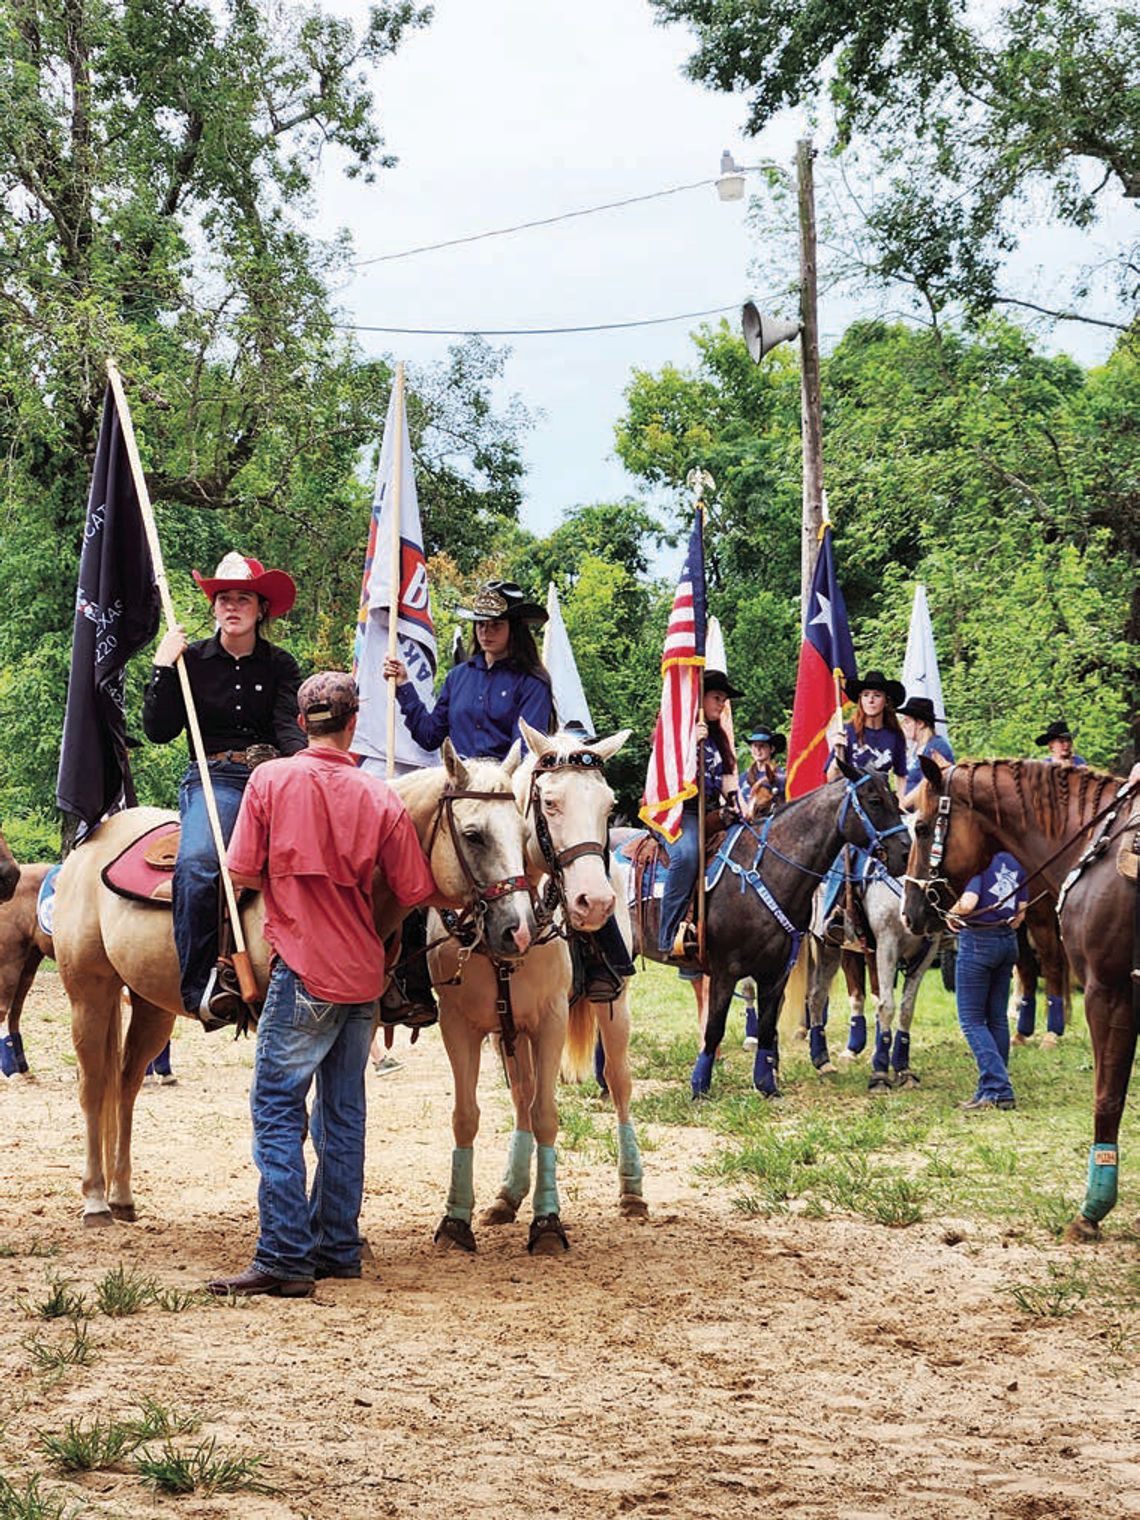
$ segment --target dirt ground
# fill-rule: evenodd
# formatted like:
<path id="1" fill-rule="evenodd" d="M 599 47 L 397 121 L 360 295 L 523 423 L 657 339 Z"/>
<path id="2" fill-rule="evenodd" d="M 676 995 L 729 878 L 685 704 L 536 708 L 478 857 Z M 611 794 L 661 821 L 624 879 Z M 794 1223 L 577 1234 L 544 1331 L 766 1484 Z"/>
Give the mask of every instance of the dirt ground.
<path id="1" fill-rule="evenodd" d="M 561 1158 L 562 1205 L 573 1248 L 561 1259 L 529 1259 L 525 1226 L 480 1230 L 477 1256 L 438 1255 L 430 1240 L 445 1198 L 450 1143 L 448 1063 L 434 1031 L 408 1052 L 401 1072 L 369 1079 L 369 1145 L 363 1227 L 374 1253 L 361 1282 L 321 1283 L 313 1301 L 256 1301 L 91 1320 L 96 1359 L 52 1384 L 32 1366 L 23 1342 L 36 1326 L 17 1299 L 42 1300 L 49 1271 L 88 1287 L 119 1262 L 185 1288 L 248 1263 L 256 1227 L 247 1106 L 252 1047 L 185 1025 L 173 1049 L 178 1086 L 143 1089 L 136 1114 L 135 1175 L 139 1223 L 89 1232 L 80 1227 L 81 1128 L 64 1001 L 50 971 L 34 987 L 22 1026 L 37 1078 L 0 1089 L 5 1183 L 2 1225 L 0 1467 L 18 1484 L 39 1467 L 45 1488 L 73 1494 L 82 1514 L 335 1520 L 377 1516 L 807 1516 L 851 1520 L 909 1516 L 1101 1519 L 1140 1515 L 1140 1382 L 1134 1361 L 1084 1310 L 1065 1320 L 1023 1318 L 1000 1285 L 1043 1273 L 1042 1252 L 972 1222 L 933 1220 L 899 1232 L 852 1220 L 752 1219 L 733 1213 L 729 1191 L 694 1172 L 714 1138 L 696 1129 L 661 1127 L 645 1157 L 649 1221 L 619 1219 L 613 1170 L 572 1153 Z M 229 1453 L 264 1453 L 275 1494 L 157 1499 L 130 1473 L 98 1473 L 76 1483 L 47 1472 L 34 1437 L 76 1416 L 123 1415 L 142 1397 L 205 1414 L 204 1432 Z M 485 1060 L 475 1181 L 481 1202 L 493 1196 L 503 1158 L 509 1109 L 498 1071 Z M 55 1246 L 50 1260 L 18 1253 Z"/>

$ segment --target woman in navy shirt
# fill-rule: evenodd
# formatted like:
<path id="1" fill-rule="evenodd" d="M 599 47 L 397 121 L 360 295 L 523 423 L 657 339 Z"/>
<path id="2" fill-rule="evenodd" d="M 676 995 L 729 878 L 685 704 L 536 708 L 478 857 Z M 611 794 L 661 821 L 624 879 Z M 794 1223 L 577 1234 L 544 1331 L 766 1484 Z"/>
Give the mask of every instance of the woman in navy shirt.
<path id="1" fill-rule="evenodd" d="M 833 756 L 828 767 L 828 780 L 836 779 L 840 772 L 834 758 L 834 751 L 841 744 L 845 744 L 847 761 L 862 769 L 892 773 L 901 779 L 906 773 L 906 745 L 895 711 L 905 700 L 905 689 L 900 682 L 887 679 L 881 671 L 871 670 L 863 680 L 847 680 L 844 688 L 847 698 L 857 706 L 852 720 L 830 734 Z"/>
<path id="2" fill-rule="evenodd" d="M 944 768 L 954 764 L 955 756 L 947 739 L 936 732 L 936 723 L 944 720 L 936 716 L 931 698 L 913 696 L 897 709 L 897 715 L 912 753 L 912 760 L 907 770 L 900 803 L 903 809 L 914 809 L 917 789 L 924 779 L 920 762 L 923 755 L 933 758 Z"/>
<path id="3" fill-rule="evenodd" d="M 969 1113 L 993 1108 L 1014 1109 L 1015 1100 L 1008 1070 L 1010 1036 L 1007 1009 L 1012 973 L 1017 957 L 1017 930 L 1027 909 L 1026 872 L 1014 856 L 1004 851 L 997 853 L 983 871 L 970 880 L 946 917 L 951 928 L 959 931 L 955 987 L 959 1023 L 978 1065 L 979 1078 L 974 1097 L 960 1106 Z"/>

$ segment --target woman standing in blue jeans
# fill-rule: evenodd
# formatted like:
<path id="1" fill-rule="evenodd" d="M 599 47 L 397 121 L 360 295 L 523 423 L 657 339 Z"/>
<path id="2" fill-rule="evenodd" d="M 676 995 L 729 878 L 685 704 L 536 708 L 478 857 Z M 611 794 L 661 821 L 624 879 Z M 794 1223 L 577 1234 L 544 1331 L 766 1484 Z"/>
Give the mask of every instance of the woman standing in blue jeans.
<path id="1" fill-rule="evenodd" d="M 1016 1107 L 1008 1069 L 1010 1037 L 1007 1008 L 1013 969 L 1017 958 L 1017 931 L 1027 908 L 1026 873 L 1015 857 L 1000 851 L 979 875 L 973 876 L 947 914 L 949 925 L 959 931 L 955 995 L 960 1026 L 978 1066 L 979 1078 L 974 1097 L 959 1106 L 967 1112 Z"/>

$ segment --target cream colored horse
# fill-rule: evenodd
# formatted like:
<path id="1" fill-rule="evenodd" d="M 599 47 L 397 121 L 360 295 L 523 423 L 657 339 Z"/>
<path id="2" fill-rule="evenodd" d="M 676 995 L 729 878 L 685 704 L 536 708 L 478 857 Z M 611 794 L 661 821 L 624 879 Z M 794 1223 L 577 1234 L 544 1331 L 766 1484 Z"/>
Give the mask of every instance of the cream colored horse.
<path id="1" fill-rule="evenodd" d="M 78 1060 L 80 1101 L 86 1120 L 86 1156 L 83 1180 L 84 1224 L 99 1225 L 136 1217 L 131 1181 L 131 1140 L 134 1103 L 147 1065 L 168 1041 L 177 1015 L 183 1012 L 170 911 L 122 898 L 102 883 L 101 873 L 135 838 L 175 815 L 155 808 L 135 808 L 112 816 L 67 859 L 59 875 L 55 902 L 54 945 L 62 983 L 71 1003 L 73 1040 Z M 483 936 L 504 956 L 519 954 L 538 930 L 528 896 L 512 889 L 481 900 L 480 888 L 524 876 L 525 826 L 515 803 L 511 777 L 519 762 L 460 761 L 445 740 L 445 766 L 415 773 L 395 783 L 429 858 L 438 889 L 459 909 L 478 905 Z M 260 895 L 242 913 L 242 922 L 259 988 L 267 986 L 269 953 L 262 931 L 264 913 Z M 378 873 L 373 903 L 376 923 L 389 931 L 403 915 Z M 124 1040 L 121 1030 L 120 993 L 128 987 L 132 1012 Z M 469 793 L 503 795 L 503 803 Z"/>
<path id="2" fill-rule="evenodd" d="M 564 1054 L 576 1076 L 589 1068 L 597 1030 L 605 1051 L 605 1078 L 617 1112 L 620 1210 L 627 1217 L 645 1216 L 640 1155 L 629 1113 L 632 1085 L 628 1057 L 630 1026 L 628 983 L 612 1006 L 569 1001 L 572 985 L 571 957 L 564 937 L 539 938 L 510 976 L 510 997 L 517 1042 L 507 1064 L 515 1116 L 505 1175 L 497 1197 L 479 1219 L 484 1226 L 512 1222 L 530 1188 L 537 1141 L 537 1162 L 528 1250 L 545 1253 L 569 1247 L 560 1218 L 554 1147 L 558 1128 L 556 1089 Z M 628 739 L 628 730 L 585 746 L 572 734 L 543 735 L 523 721 L 519 722 L 530 752 L 515 776 L 515 792 L 528 824 L 528 870 L 544 881 L 550 865 L 540 845 L 541 818 L 545 820 L 551 854 L 563 858 L 557 923 L 567 915 L 574 930 L 595 931 L 615 912 L 628 945 L 630 929 L 626 898 L 606 870 L 604 856 L 614 798 L 601 767 Z M 431 968 L 440 999 L 440 1025 L 454 1078 L 453 1155 L 447 1211 L 435 1238 L 441 1245 L 474 1251 L 473 1146 L 479 1123 L 477 1084 L 484 1036 L 500 1032 L 496 968 L 485 954 L 465 958 L 454 939 L 432 951 Z M 596 763 L 575 763 L 574 756 L 596 756 Z M 432 940 L 440 933 L 433 919 Z"/>

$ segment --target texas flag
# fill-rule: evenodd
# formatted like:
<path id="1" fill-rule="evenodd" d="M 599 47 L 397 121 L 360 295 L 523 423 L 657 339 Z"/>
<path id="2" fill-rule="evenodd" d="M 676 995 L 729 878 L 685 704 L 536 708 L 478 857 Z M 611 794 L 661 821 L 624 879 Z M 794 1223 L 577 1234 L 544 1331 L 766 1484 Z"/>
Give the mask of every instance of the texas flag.
<path id="1" fill-rule="evenodd" d="M 809 593 L 798 670 L 788 752 L 786 795 L 791 801 L 824 783 L 829 748 L 826 734 L 836 712 L 836 679 L 856 678 L 856 664 L 844 599 L 836 578 L 829 526 L 825 524 Z"/>

